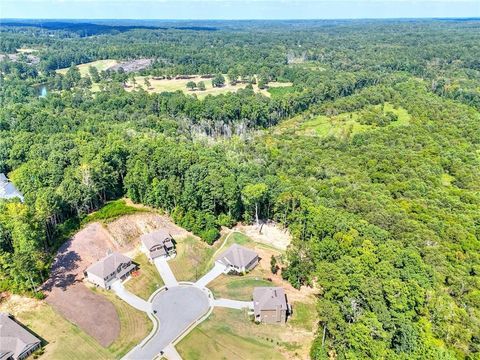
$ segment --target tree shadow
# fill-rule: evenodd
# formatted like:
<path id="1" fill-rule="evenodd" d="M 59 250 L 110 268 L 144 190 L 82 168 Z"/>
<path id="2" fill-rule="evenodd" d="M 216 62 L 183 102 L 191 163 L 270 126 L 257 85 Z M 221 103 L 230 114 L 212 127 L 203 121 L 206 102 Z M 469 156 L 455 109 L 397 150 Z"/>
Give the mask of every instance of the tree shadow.
<path id="1" fill-rule="evenodd" d="M 77 275 L 74 270 L 78 269 L 78 263 L 81 259 L 77 252 L 71 250 L 67 250 L 64 252 L 58 254 L 52 267 L 49 280 L 43 285 L 43 290 L 50 291 L 55 287 L 61 288 L 64 292 L 67 288 L 67 287 L 77 282 Z"/>

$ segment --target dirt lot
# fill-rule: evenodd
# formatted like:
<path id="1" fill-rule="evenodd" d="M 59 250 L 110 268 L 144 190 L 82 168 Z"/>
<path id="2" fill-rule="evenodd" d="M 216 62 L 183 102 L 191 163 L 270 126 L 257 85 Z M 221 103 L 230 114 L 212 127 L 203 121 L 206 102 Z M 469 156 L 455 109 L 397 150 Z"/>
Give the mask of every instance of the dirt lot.
<path id="1" fill-rule="evenodd" d="M 257 225 L 238 225 L 235 229 L 245 234 L 252 239 L 257 242 L 269 245 L 281 250 L 286 250 L 291 241 L 291 237 L 287 229 L 283 229 L 278 225 L 272 222 L 267 222 L 269 223 L 261 224 L 259 228 Z"/>
<path id="2" fill-rule="evenodd" d="M 105 256 L 107 250 L 113 250 L 128 254 L 133 254 L 140 235 L 159 228 L 165 228 L 174 236 L 182 236 L 188 234 L 185 230 L 177 227 L 166 217 L 151 213 L 141 213 L 122 217 L 105 225 L 96 222 L 89 224 L 61 247 L 54 262 L 50 279 L 44 284 L 43 288 L 47 296 L 46 301 L 71 322 L 75 323 L 87 333 L 96 339 L 104 346 L 110 345 L 120 334 L 120 323 L 114 305 L 104 297 L 93 292 L 84 285 L 83 281 L 84 277 L 83 272 L 89 265 Z"/>

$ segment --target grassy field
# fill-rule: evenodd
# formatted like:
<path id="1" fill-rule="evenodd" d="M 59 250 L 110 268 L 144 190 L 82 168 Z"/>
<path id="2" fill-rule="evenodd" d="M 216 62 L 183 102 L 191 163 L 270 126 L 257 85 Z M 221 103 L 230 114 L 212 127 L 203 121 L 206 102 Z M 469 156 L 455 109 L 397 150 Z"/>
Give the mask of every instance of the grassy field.
<path id="1" fill-rule="evenodd" d="M 121 199 L 113 201 L 107 202 L 103 207 L 96 211 L 88 215 L 82 220 L 82 224 L 84 224 L 95 221 L 106 222 L 112 221 L 124 215 L 129 215 L 135 213 L 145 211 L 139 208 L 127 205 L 124 199 Z"/>
<path id="2" fill-rule="evenodd" d="M 169 264 L 177 280 L 182 281 L 195 281 L 208 271 L 210 269 L 208 265 L 211 257 L 215 250 L 214 247 L 210 247 L 206 243 L 199 240 L 194 237 L 190 236 L 183 239 L 179 239 L 176 246 L 177 254 L 175 258 L 169 261 Z"/>
<path id="3" fill-rule="evenodd" d="M 94 339 L 88 335 L 79 328 L 66 320 L 60 315 L 49 305 L 45 302 L 17 296 L 12 296 L 6 303 L 2 303 L 0 307 L 2 311 L 6 311 L 15 315 L 18 320 L 46 342 L 45 352 L 41 359 L 66 360 L 109 359 L 113 359 L 114 355 L 109 350 L 104 348 Z"/>
<path id="4" fill-rule="evenodd" d="M 148 77 L 151 85 L 148 89 L 144 83 L 145 77 L 141 76 L 135 77 L 136 85 L 135 89 L 139 89 L 139 86 L 151 93 L 182 91 L 188 94 L 196 94 L 198 98 L 203 98 L 209 95 L 217 95 L 229 92 L 233 92 L 245 88 L 247 84 L 239 83 L 235 85 L 230 85 L 228 82 L 228 77 L 226 77 L 227 81 L 225 86 L 218 88 L 212 86 L 211 79 L 203 79 L 199 76 L 195 76 L 190 79 L 166 79 L 156 80 Z M 191 81 L 196 83 L 203 81 L 207 89 L 203 91 L 196 90 L 192 91 L 186 88 L 186 84 Z M 272 82 L 268 84 L 270 88 L 283 87 L 291 86 L 291 83 Z M 266 89 L 261 90 L 255 85 L 253 85 L 255 91 L 263 94 L 270 97 L 270 92 Z M 130 91 L 134 90 L 133 83 L 129 80 L 127 91 Z"/>
<path id="5" fill-rule="evenodd" d="M 308 358 L 309 342 L 308 333 L 290 324 L 282 325 L 276 325 L 254 324 L 245 312 L 230 309 L 216 308 L 210 317 L 198 326 L 177 345 L 177 349 L 183 359 L 188 360 L 206 359 L 215 360 L 226 359 L 230 360 L 251 359 L 303 359 Z"/>
<path id="6" fill-rule="evenodd" d="M 281 131 L 292 129 L 298 134 L 311 135 L 311 136 L 328 137 L 332 136 L 341 139 L 346 139 L 356 134 L 374 129 L 375 127 L 371 125 L 364 125 L 359 123 L 359 112 L 349 112 L 330 117 L 322 115 L 303 121 L 298 117 L 292 119 L 284 122 L 280 127 Z M 384 110 L 393 112 L 398 116 L 398 120 L 387 126 L 388 127 L 402 126 L 409 123 L 411 117 L 405 109 L 401 108 L 394 108 L 390 103 L 384 103 Z M 377 105 L 376 109 L 383 105 Z"/>
<path id="7" fill-rule="evenodd" d="M 95 289 L 114 304 L 119 317 L 121 327 L 119 337 L 107 348 L 108 352 L 114 356 L 114 358 L 121 358 L 131 349 L 147 336 L 150 332 L 153 326 L 151 321 L 146 314 L 132 307 L 111 292 L 100 289 Z"/>
<path id="8" fill-rule="evenodd" d="M 81 76 L 86 76 L 89 72 L 89 70 L 88 70 L 90 66 L 96 67 L 98 71 L 106 70 L 108 68 L 118 63 L 118 61 L 116 60 L 108 59 L 106 60 L 99 60 L 83 64 L 77 65 L 78 68 L 80 72 Z M 63 69 L 58 69 L 57 72 L 61 74 L 65 74 L 67 72 L 68 68 L 61 68 Z"/>
<path id="9" fill-rule="evenodd" d="M 139 265 L 139 269 L 129 280 L 124 283 L 125 288 L 129 291 L 146 300 L 147 300 L 154 291 L 164 285 L 164 284 L 157 270 L 154 265 L 149 262 L 147 257 L 145 254 L 141 253 L 132 260 Z"/>

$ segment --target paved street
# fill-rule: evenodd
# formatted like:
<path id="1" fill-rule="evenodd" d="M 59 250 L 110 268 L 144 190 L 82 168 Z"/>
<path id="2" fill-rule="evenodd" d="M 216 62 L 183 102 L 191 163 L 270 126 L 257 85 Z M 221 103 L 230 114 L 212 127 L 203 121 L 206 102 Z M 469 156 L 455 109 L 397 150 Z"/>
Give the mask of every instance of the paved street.
<path id="1" fill-rule="evenodd" d="M 155 335 L 142 347 L 137 347 L 125 357 L 128 359 L 152 359 L 169 345 L 187 329 L 192 324 L 206 314 L 209 309 L 209 300 L 207 294 L 198 288 L 190 285 L 184 286 L 179 286 L 173 287 L 166 291 L 159 291 L 152 300 L 152 309 L 157 313 L 153 315 L 159 320 L 159 328 Z"/>
<path id="2" fill-rule="evenodd" d="M 215 262 L 214 267 L 194 284 L 198 287 L 204 287 L 224 272 L 225 268 L 225 265 Z"/>
<path id="3" fill-rule="evenodd" d="M 111 289 L 123 300 L 133 307 L 141 311 L 147 312 L 151 312 L 151 305 L 150 303 L 131 293 L 125 289 L 121 281 L 117 280 L 112 284 Z"/>
<path id="4" fill-rule="evenodd" d="M 226 299 L 217 299 L 213 300 L 213 305 L 216 307 L 223 307 L 235 309 L 242 309 L 244 308 L 253 309 L 253 301 L 241 301 Z"/>
<path id="5" fill-rule="evenodd" d="M 159 273 L 163 280 L 164 284 L 168 287 L 176 286 L 179 284 L 178 283 L 166 259 L 160 258 L 155 258 L 154 261 L 156 267 Z"/>

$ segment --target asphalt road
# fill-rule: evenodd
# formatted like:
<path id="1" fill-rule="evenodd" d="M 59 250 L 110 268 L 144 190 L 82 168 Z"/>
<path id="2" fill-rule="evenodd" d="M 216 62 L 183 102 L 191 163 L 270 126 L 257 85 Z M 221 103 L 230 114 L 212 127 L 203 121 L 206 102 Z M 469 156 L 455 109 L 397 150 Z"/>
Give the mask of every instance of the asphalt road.
<path id="1" fill-rule="evenodd" d="M 154 315 L 159 321 L 160 325 L 155 335 L 142 347 L 135 348 L 127 357 L 129 359 L 139 359 L 144 360 L 152 359 L 169 345 L 189 327 L 194 322 L 202 317 L 209 310 L 209 301 L 207 293 L 194 286 L 176 286 L 160 292 L 152 299 L 152 309 L 158 311 Z"/>

